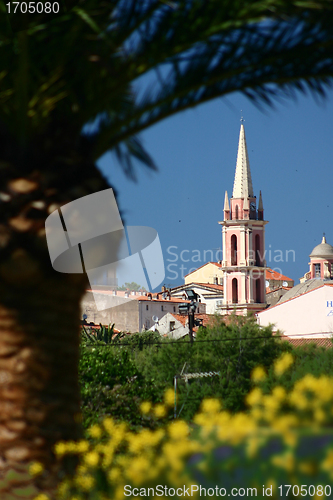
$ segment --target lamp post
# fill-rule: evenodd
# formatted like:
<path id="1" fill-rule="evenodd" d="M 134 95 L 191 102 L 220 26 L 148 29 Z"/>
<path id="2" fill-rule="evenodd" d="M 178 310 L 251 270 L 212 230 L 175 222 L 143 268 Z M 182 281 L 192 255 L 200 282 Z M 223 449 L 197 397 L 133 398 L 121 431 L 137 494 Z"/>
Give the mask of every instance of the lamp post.
<path id="1" fill-rule="evenodd" d="M 182 314 L 187 314 L 188 316 L 188 321 L 189 333 L 190 343 L 193 344 L 193 336 L 194 320 L 194 316 L 197 306 L 197 300 L 198 294 L 191 289 L 187 290 L 185 290 L 188 300 L 190 300 L 190 304 L 186 303 L 182 304 L 179 305 L 179 313 Z"/>

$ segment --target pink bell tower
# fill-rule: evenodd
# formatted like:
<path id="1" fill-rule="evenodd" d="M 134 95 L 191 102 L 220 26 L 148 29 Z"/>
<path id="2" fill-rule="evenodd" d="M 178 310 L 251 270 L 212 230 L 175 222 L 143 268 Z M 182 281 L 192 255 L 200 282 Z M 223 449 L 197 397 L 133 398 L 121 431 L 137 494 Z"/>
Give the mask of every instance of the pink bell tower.
<path id="1" fill-rule="evenodd" d="M 230 314 L 234 312 L 239 315 L 245 315 L 250 311 L 256 313 L 266 308 L 265 273 L 266 262 L 265 257 L 265 226 L 263 205 L 261 191 L 260 192 L 258 205 L 254 195 L 243 121 L 241 124 L 233 192 L 229 203 L 227 191 L 225 192 L 224 211 L 224 220 L 218 223 L 222 225 L 222 235 L 223 255 L 222 268 L 224 288 L 224 295 L 223 304 L 220 310 L 222 314 Z"/>

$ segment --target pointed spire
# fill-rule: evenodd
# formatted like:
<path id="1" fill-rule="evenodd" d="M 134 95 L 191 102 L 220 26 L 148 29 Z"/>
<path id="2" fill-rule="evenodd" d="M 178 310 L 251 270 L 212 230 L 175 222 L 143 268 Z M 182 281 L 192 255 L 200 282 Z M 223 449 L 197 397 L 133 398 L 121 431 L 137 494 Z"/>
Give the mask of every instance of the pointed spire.
<path id="1" fill-rule="evenodd" d="M 261 211 L 263 211 L 263 205 L 262 194 L 260 190 L 259 199 L 258 210 Z"/>
<path id="2" fill-rule="evenodd" d="M 236 167 L 232 198 L 237 198 L 254 197 L 253 190 L 252 181 L 250 168 L 247 149 L 246 142 L 244 125 L 241 122 L 238 150 Z"/>
<path id="3" fill-rule="evenodd" d="M 321 244 L 322 242 L 322 244 L 327 242 L 326 241 L 325 233 L 323 233 L 323 236 Z"/>
<path id="4" fill-rule="evenodd" d="M 228 194 L 226 190 L 225 193 L 224 207 L 224 211 L 230 211 L 229 203 Z"/>

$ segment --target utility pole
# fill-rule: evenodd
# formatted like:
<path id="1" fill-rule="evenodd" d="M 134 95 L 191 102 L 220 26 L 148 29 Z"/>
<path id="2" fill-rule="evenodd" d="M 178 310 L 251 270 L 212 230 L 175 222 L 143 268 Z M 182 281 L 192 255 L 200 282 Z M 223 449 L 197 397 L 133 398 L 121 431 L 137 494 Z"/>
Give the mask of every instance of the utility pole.
<path id="1" fill-rule="evenodd" d="M 190 343 L 193 344 L 193 337 L 194 319 L 194 315 L 196 307 L 193 302 L 193 305 L 191 300 L 191 304 L 188 311 L 188 319 L 189 333 Z"/>

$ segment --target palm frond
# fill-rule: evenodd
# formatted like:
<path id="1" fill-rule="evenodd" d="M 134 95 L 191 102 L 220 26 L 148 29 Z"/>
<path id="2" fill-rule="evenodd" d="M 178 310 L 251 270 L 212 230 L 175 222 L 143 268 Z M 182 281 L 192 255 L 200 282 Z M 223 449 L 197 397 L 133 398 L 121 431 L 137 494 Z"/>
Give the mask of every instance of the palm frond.
<path id="1" fill-rule="evenodd" d="M 73 155 L 81 136 L 93 160 L 113 149 L 128 176 L 135 177 L 134 159 L 150 168 L 155 168 L 154 162 L 139 141 L 138 133 L 164 118 L 207 101 L 238 90 L 258 105 L 272 105 L 277 98 L 294 98 L 298 91 L 323 96 L 332 83 L 333 71 L 333 3 L 329 0 L 172 0 L 78 0 L 72 2 L 56 16 L 41 15 L 26 17 L 24 33 L 0 27 L 0 125 L 23 142 L 46 143 L 42 138 L 53 137 L 55 155 Z M 85 124 L 93 122 L 99 126 L 88 133 Z M 4 12 L 4 1 L 0 0 L 0 7 Z"/>

